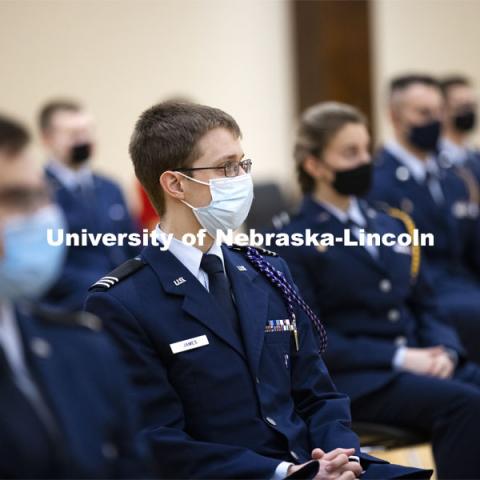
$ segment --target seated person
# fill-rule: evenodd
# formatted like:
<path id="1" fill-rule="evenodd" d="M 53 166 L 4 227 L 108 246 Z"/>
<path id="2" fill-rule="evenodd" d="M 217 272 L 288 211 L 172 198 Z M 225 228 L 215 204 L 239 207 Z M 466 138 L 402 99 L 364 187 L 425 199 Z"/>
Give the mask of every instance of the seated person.
<path id="1" fill-rule="evenodd" d="M 474 144 L 472 138 L 478 123 L 478 103 L 476 94 L 470 80 L 466 77 L 461 75 L 453 75 L 442 79 L 440 83 L 445 105 L 445 113 L 443 123 L 443 132 L 440 146 L 441 158 L 447 160 L 450 165 L 466 167 L 473 174 L 480 184 L 480 152 Z"/>
<path id="2" fill-rule="evenodd" d="M 431 472 L 393 465 L 360 452 L 358 437 L 350 430 L 349 398 L 335 390 L 321 357 L 314 328 L 318 330 L 320 344 L 325 344 L 325 333 L 319 320 L 299 298 L 284 260 L 253 248 L 221 245 L 214 241 L 219 232 L 238 228 L 246 218 L 253 198 L 250 160 L 245 160 L 240 141 L 240 129 L 232 117 L 221 110 L 201 105 L 166 102 L 153 106 L 142 114 L 131 138 L 130 151 L 136 173 L 161 218 L 156 237 L 168 250 L 152 245 L 145 248 L 139 259 L 133 259 L 109 274 L 110 282 L 98 281 L 86 303 L 86 309 L 100 316 L 124 353 L 143 413 L 144 434 L 151 442 L 162 476 L 166 478 L 248 478 L 281 479 L 314 459 L 321 460 L 315 479 L 353 479 L 365 471 L 364 478 L 408 478 L 408 474 L 428 479 Z M 197 239 L 193 247 L 181 241 L 187 233 Z M 277 328 L 279 319 L 289 319 L 289 329 Z"/>
<path id="3" fill-rule="evenodd" d="M 95 152 L 94 126 L 92 116 L 81 106 L 75 102 L 62 100 L 48 103 L 42 108 L 39 117 L 40 134 L 48 156 L 48 163 L 46 167 L 46 178 L 53 192 L 56 203 L 60 206 L 66 219 L 65 233 L 73 233 L 80 234 L 85 229 L 92 234 L 128 234 L 134 232 L 135 228 L 122 193 L 118 185 L 111 180 L 92 171 L 91 162 Z M 44 303 L 53 306 L 59 306 L 70 311 L 82 309 L 90 285 L 99 277 L 137 253 L 137 249 L 126 244 L 113 246 L 95 245 L 69 246 L 66 261 L 60 277 L 47 294 Z"/>
<path id="4" fill-rule="evenodd" d="M 420 260 L 420 250 L 396 242 L 390 246 L 383 245 L 351 246 L 342 244 L 280 248 L 305 299 L 325 324 L 329 338 L 329 345 L 324 357 L 337 388 L 351 397 L 353 419 L 391 425 L 421 431 L 431 436 L 438 478 L 473 478 L 478 475 L 477 457 L 480 453 L 480 448 L 476 440 L 480 426 L 480 368 L 467 360 L 454 328 L 439 321 L 436 300 Z M 412 234 L 414 226 L 408 215 L 396 210 L 376 211 L 360 199 L 370 188 L 372 170 L 369 136 L 364 116 L 351 106 L 335 103 L 324 103 L 312 107 L 303 114 L 296 139 L 295 154 L 298 175 L 304 198 L 300 211 L 282 231 L 289 234 L 304 233 L 308 229 L 317 234 L 331 233 L 338 238 L 348 232 L 352 241 L 359 241 L 362 232 L 373 234 Z"/>
<path id="5" fill-rule="evenodd" d="M 478 206 L 472 203 L 473 198 L 467 182 L 458 175 L 457 169 L 442 168 L 437 153 L 440 147 L 441 123 L 444 105 L 439 83 L 433 77 L 422 75 L 403 75 L 393 79 L 390 85 L 389 106 L 394 135 L 394 139 L 390 141 L 375 155 L 372 187 L 368 194 L 368 200 L 378 206 L 389 206 L 401 209 L 411 216 L 420 231 L 432 233 L 435 239 L 434 245 L 424 251 L 424 266 L 431 276 L 433 288 L 438 298 L 439 317 L 447 323 L 453 322 L 465 344 L 470 357 L 480 363 L 480 281 L 475 272 L 480 273 L 476 226 L 478 222 Z"/>
<path id="6" fill-rule="evenodd" d="M 27 147 L 30 136 L 23 126 L 0 115 L 0 417 L 0 478 L 123 478 L 144 477 L 148 471 L 144 463 L 146 450 L 135 438 L 137 427 L 133 405 L 128 400 L 129 389 L 118 356 L 106 335 L 100 332 L 101 324 L 98 318 L 84 312 L 74 313 L 53 312 L 39 307 L 36 301 L 56 278 L 61 268 L 65 252 L 63 248 L 48 246 L 46 230 L 62 228 L 64 222 L 60 209 L 51 204 L 42 172 L 36 169 Z"/>

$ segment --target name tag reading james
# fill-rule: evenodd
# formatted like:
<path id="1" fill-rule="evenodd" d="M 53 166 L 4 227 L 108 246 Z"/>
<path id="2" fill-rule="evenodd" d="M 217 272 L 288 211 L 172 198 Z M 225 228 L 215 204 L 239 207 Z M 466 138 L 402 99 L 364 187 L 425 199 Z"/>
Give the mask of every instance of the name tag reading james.
<path id="1" fill-rule="evenodd" d="M 169 344 L 173 354 L 175 354 L 194 349 L 208 345 L 209 343 L 208 339 L 206 335 L 200 336 L 184 340 L 175 343 Z"/>

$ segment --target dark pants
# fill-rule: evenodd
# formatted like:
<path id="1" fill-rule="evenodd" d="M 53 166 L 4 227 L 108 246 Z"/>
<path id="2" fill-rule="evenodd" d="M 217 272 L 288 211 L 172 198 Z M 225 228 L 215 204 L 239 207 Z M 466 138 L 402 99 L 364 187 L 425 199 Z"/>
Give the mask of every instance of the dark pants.
<path id="1" fill-rule="evenodd" d="M 406 373 L 401 374 L 385 387 L 352 403 L 352 419 L 386 424 L 426 432 L 431 436 L 438 479 L 480 479 L 480 367 L 472 363 L 467 363 L 458 369 L 453 379 L 446 380 Z"/>

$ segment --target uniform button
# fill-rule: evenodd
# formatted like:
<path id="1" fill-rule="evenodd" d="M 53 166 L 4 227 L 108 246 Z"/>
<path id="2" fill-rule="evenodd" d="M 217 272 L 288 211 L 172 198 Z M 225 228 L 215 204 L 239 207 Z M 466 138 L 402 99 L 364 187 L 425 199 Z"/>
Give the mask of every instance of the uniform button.
<path id="1" fill-rule="evenodd" d="M 266 417 L 265 419 L 270 425 L 275 426 L 277 425 L 276 421 L 274 420 L 270 417 Z"/>
<path id="2" fill-rule="evenodd" d="M 108 212 L 111 219 L 115 221 L 119 221 L 123 219 L 125 216 L 125 210 L 122 204 L 115 204 L 111 205 Z"/>
<path id="3" fill-rule="evenodd" d="M 107 442 L 102 445 L 102 455 L 107 459 L 112 460 L 117 458 L 118 456 L 118 451 L 115 445 L 109 442 Z"/>
<path id="4" fill-rule="evenodd" d="M 395 309 L 390 309 L 392 310 L 389 310 L 387 315 L 390 322 L 395 323 L 400 319 L 400 314 L 399 310 Z"/>
<path id="5" fill-rule="evenodd" d="M 257 376 L 256 378 L 256 383 L 259 384 L 260 382 L 260 380 Z"/>
<path id="6" fill-rule="evenodd" d="M 291 456 L 297 461 L 299 460 L 299 456 L 297 455 L 295 451 L 290 451 Z"/>
<path id="7" fill-rule="evenodd" d="M 410 176 L 410 174 L 408 168 L 404 166 L 401 166 L 397 168 L 395 173 L 396 175 L 396 177 L 399 181 L 404 182 L 408 180 Z"/>
<path id="8" fill-rule="evenodd" d="M 394 342 L 397 347 L 407 346 L 407 341 L 406 337 L 402 336 L 399 336 L 395 338 Z"/>
<path id="9" fill-rule="evenodd" d="M 387 293 L 391 291 L 392 286 L 390 280 L 386 279 L 382 279 L 380 283 L 379 284 L 379 288 L 382 292 Z"/>
<path id="10" fill-rule="evenodd" d="M 41 358 L 46 358 L 50 356 L 51 352 L 51 347 L 49 343 L 45 340 L 37 337 L 37 338 L 32 339 L 31 344 L 31 349 L 35 355 L 36 355 Z"/>

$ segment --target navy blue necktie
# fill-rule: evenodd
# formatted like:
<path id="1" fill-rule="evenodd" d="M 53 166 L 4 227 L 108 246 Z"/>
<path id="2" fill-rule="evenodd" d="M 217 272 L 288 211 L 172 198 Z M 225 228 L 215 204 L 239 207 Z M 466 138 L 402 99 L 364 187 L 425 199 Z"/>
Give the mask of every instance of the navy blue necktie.
<path id="1" fill-rule="evenodd" d="M 209 284 L 209 291 L 216 301 L 220 308 L 225 314 L 234 331 L 240 336 L 240 331 L 237 311 L 233 301 L 229 282 L 224 270 L 222 261 L 218 256 L 211 254 L 204 254 L 201 261 L 200 267 L 208 274 Z"/>

